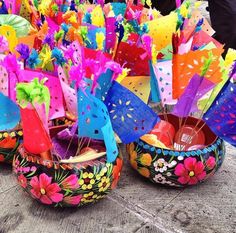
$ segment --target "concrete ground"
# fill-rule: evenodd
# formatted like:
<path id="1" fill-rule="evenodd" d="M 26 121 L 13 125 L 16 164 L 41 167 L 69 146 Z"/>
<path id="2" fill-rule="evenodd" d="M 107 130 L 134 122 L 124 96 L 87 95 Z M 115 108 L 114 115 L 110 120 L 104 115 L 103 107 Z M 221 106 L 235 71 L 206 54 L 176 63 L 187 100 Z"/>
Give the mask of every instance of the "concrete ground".
<path id="1" fill-rule="evenodd" d="M 0 233 L 79 233 L 77 232 L 86 233 L 153 233 L 236 233 L 236 156 L 235 158 L 236 150 L 227 144 L 227 155 L 222 167 L 217 174 L 205 183 L 194 187 L 183 189 L 171 189 L 150 183 L 132 170 L 127 161 L 127 157 L 124 153 L 125 163 L 120 182 L 117 189 L 111 193 L 108 197 L 94 205 L 79 209 L 51 209 L 39 204 L 27 196 L 16 184 L 15 179 L 12 175 L 10 166 L 0 165 Z"/>
<path id="2" fill-rule="evenodd" d="M 235 168 L 236 166 L 235 149 L 227 145 L 227 155 L 223 165 L 216 175 L 206 182 L 194 187 L 183 189 L 172 189 L 153 184 L 142 177 L 132 170 L 127 161 L 127 156 L 124 155 L 125 159 L 125 163 L 120 182 L 117 189 L 104 199 L 94 205 L 78 209 L 51 209 L 34 201 L 16 185 L 16 181 L 11 172 L 10 166 L 0 165 L 0 204 L 1 208 L 0 215 L 0 233 L 79 233 L 104 233 L 194 233 L 236 233 L 236 185 L 235 180 L 236 172 Z"/>

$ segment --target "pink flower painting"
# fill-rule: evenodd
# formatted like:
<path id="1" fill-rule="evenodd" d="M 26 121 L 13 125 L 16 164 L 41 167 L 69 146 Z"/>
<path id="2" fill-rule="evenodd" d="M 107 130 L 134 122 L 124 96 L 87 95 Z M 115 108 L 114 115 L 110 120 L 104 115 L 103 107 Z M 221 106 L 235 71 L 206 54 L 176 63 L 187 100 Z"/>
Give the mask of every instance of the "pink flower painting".
<path id="1" fill-rule="evenodd" d="M 204 164 L 200 161 L 197 162 L 196 158 L 188 158 L 184 160 L 184 164 L 178 164 L 175 169 L 175 175 L 178 176 L 179 176 L 178 181 L 179 183 L 184 184 L 192 185 L 196 184 L 200 181 L 204 180 L 204 179 L 206 176 L 206 171 L 204 171 Z"/>
<path id="2" fill-rule="evenodd" d="M 61 202 L 63 198 L 63 194 L 59 193 L 61 190 L 57 183 L 52 183 L 52 178 L 48 176 L 44 173 L 42 173 L 39 177 L 39 178 L 36 176 L 31 179 L 30 184 L 32 186 L 31 193 L 35 198 L 40 200 L 42 203 L 50 205 L 51 204 L 54 202 L 55 203 Z"/>

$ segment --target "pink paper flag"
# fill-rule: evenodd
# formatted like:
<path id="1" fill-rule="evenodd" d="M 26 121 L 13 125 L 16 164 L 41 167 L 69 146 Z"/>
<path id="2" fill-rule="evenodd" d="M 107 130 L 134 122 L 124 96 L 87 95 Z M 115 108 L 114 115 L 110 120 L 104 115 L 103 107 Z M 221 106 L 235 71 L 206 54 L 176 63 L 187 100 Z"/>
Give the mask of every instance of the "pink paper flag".
<path id="1" fill-rule="evenodd" d="M 6 68 L 4 66 L 0 65 L 0 84 L 1 82 L 0 88 L 0 92 L 6 96 L 8 96 L 9 93 L 7 92 L 9 91 L 8 74 Z"/>
<path id="2" fill-rule="evenodd" d="M 106 19 L 106 50 L 108 50 L 114 48 L 116 43 L 116 34 L 115 29 L 116 31 L 116 27 L 115 25 L 116 21 L 115 17 L 110 17 Z"/>
<path id="3" fill-rule="evenodd" d="M 75 89 L 71 88 L 66 80 L 67 80 L 67 78 L 62 67 L 60 65 L 58 68 L 58 74 L 62 90 L 63 90 L 64 99 L 66 103 L 66 106 L 69 112 L 75 116 L 77 116 L 77 97 Z"/>
<path id="4" fill-rule="evenodd" d="M 168 61 L 159 62 L 155 65 L 153 65 L 154 70 L 158 83 L 159 90 L 162 102 L 164 103 L 162 104 L 167 104 L 171 105 L 176 104 L 177 101 L 172 98 L 172 61 L 170 60 L 166 60 Z"/>

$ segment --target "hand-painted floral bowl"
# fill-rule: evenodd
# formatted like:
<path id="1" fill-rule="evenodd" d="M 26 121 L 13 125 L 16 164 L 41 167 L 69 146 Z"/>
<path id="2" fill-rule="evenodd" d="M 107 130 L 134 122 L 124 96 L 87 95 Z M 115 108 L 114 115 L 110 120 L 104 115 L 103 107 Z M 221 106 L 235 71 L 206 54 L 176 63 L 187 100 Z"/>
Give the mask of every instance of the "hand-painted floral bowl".
<path id="1" fill-rule="evenodd" d="M 62 163 L 54 161 L 49 161 L 43 160 L 39 157 L 27 153 L 21 144 L 14 158 L 13 165 L 13 171 L 17 178 L 19 184 L 31 197 L 43 204 L 50 205 L 56 207 L 79 207 L 87 204 L 94 203 L 108 194 L 111 190 L 115 188 L 118 182 L 123 162 L 121 155 L 119 155 L 115 161 L 111 163 L 107 162 L 105 155 L 97 159 L 81 163 Z"/>
<path id="2" fill-rule="evenodd" d="M 19 130 L 4 131 L 0 131 L 0 162 L 12 164 L 13 158 L 17 150 L 19 145 L 22 143 L 23 139 L 23 133 L 22 129 L 17 129 Z M 53 120 L 50 124 L 54 126 L 63 125 L 69 125 L 73 124 L 74 121 L 66 117 L 67 118 L 61 118 Z"/>
<path id="3" fill-rule="evenodd" d="M 11 132 L 5 131 L 0 131 L 0 162 L 11 163 L 12 163 L 13 158 L 15 153 L 16 153 L 18 147 L 22 141 L 23 139 L 23 134 L 22 130 L 12 130 Z"/>
<path id="4" fill-rule="evenodd" d="M 179 151 L 155 147 L 140 139 L 133 143 L 127 145 L 127 149 L 131 166 L 143 176 L 155 183 L 176 187 L 183 187 L 196 184 L 206 180 L 213 175 L 219 169 L 223 162 L 225 154 L 225 148 L 223 140 L 216 136 L 202 120 L 199 125 L 202 129 L 206 137 L 206 146 L 202 149 L 187 151 Z M 174 125 L 176 130 L 178 130 L 179 118 L 168 113 L 168 121 Z M 197 125 L 198 119 L 191 117 L 187 117 L 186 124 Z"/>

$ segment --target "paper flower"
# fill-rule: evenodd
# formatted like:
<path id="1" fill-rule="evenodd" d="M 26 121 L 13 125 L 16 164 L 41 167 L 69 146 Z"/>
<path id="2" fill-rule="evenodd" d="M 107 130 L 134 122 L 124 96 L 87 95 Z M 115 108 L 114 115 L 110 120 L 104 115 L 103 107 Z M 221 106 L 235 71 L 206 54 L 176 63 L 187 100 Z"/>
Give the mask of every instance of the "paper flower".
<path id="1" fill-rule="evenodd" d="M 27 64 L 30 68 L 34 68 L 38 66 L 39 65 L 41 61 L 38 56 L 38 52 L 34 49 L 32 49 L 31 53 L 28 59 L 26 60 Z"/>
<path id="2" fill-rule="evenodd" d="M 50 95 L 49 90 L 44 84 L 46 80 L 44 79 L 43 79 L 39 82 L 38 78 L 35 78 L 32 82 L 28 83 L 18 83 L 16 88 L 17 92 L 17 97 L 19 105 L 23 108 L 28 107 L 26 106 L 30 103 L 34 106 L 36 103 L 41 104 L 45 103 L 46 109 L 46 111 L 47 115 L 49 111 L 50 99 Z"/>
<path id="3" fill-rule="evenodd" d="M 49 34 L 47 34 L 44 39 L 43 42 L 43 44 L 45 44 L 49 45 L 51 49 L 53 48 L 54 44 L 54 40 L 53 35 Z"/>
<path id="4" fill-rule="evenodd" d="M 55 63 L 58 65 L 63 66 L 66 61 L 64 57 L 64 55 L 62 51 L 56 47 L 52 50 L 52 58 L 56 59 L 55 60 Z"/>
<path id="5" fill-rule="evenodd" d="M 7 55 L 4 59 L 3 63 L 4 65 L 7 69 L 8 73 L 12 73 L 11 72 L 15 74 L 17 74 L 19 70 L 19 66 L 17 62 L 16 56 L 11 54 Z"/>
<path id="6" fill-rule="evenodd" d="M 20 55 L 20 59 L 24 60 L 24 61 L 28 59 L 30 54 L 30 51 L 28 45 L 21 43 L 22 44 L 18 44 L 16 48 L 16 50 Z"/>

